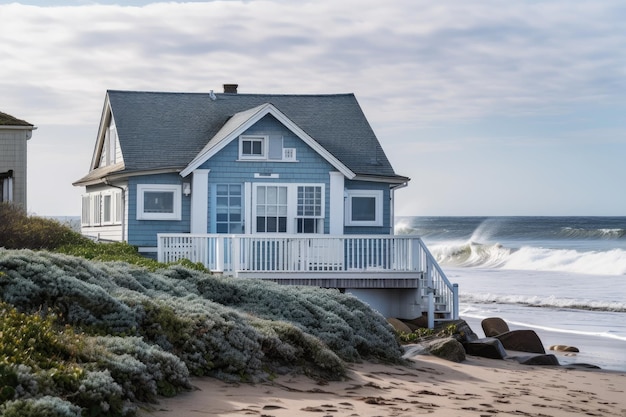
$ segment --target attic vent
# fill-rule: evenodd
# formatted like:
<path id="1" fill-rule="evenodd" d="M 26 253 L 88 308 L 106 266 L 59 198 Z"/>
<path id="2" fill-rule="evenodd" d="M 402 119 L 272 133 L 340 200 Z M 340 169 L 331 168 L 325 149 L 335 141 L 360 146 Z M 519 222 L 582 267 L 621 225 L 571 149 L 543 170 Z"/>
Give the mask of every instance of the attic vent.
<path id="1" fill-rule="evenodd" d="M 295 161 L 296 159 L 296 148 L 283 148 L 283 158 L 281 158 L 285 161 Z"/>
<path id="2" fill-rule="evenodd" d="M 223 84 L 224 93 L 226 93 L 237 94 L 238 84 Z"/>

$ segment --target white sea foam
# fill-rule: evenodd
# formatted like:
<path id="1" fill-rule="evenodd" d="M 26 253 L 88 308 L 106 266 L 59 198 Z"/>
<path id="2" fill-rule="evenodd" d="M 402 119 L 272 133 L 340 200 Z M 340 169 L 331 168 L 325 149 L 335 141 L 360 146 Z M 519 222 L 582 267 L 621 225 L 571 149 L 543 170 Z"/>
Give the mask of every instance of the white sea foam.
<path id="1" fill-rule="evenodd" d="M 433 244 L 430 249 L 440 264 L 450 266 L 495 268 L 517 270 L 553 271 L 606 275 L 626 275 L 626 250 L 616 249 L 605 251 L 582 251 L 571 249 L 554 249 L 538 247 L 525 246 L 518 249 L 507 248 L 499 244 L 482 244 L 471 242 L 461 243 L 453 243 Z"/>
<path id="2" fill-rule="evenodd" d="M 551 295 L 523 295 L 519 294 L 513 295 L 506 295 L 490 293 L 462 293 L 460 298 L 462 302 L 469 303 L 480 303 L 485 304 L 490 303 L 513 304 L 519 304 L 538 307 L 563 308 L 598 311 L 621 312 L 626 312 L 626 301 L 597 300 L 578 298 L 564 298 Z"/>

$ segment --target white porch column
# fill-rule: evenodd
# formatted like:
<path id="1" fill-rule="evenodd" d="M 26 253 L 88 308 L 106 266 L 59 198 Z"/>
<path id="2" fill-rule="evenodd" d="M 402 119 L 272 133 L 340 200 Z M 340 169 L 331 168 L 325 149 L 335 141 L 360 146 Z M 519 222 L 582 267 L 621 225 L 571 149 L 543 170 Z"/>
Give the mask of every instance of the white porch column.
<path id="1" fill-rule="evenodd" d="M 344 176 L 341 172 L 331 171 L 330 173 L 330 198 L 329 211 L 330 228 L 329 233 L 332 235 L 343 235 L 344 231 Z"/>
<path id="2" fill-rule="evenodd" d="M 203 234 L 208 232 L 208 175 L 210 171 L 209 169 L 198 169 L 193 171 L 191 201 L 191 206 L 190 233 L 201 233 Z"/>

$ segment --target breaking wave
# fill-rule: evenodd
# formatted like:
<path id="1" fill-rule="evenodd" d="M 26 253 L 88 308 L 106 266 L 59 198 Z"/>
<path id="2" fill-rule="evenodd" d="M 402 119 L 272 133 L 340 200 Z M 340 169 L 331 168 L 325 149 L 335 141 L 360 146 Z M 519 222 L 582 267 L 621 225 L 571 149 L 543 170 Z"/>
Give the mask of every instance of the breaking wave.
<path id="1" fill-rule="evenodd" d="M 569 227 L 562 227 L 560 234 L 561 237 L 569 239 L 620 239 L 626 237 L 626 229 L 618 228 L 611 228 L 589 229 Z"/>
<path id="2" fill-rule="evenodd" d="M 500 244 L 483 244 L 472 242 L 462 243 L 435 244 L 430 246 L 430 250 L 440 264 L 444 266 L 493 268 L 523 270 L 550 271 L 605 275 L 626 275 L 626 250 L 616 249 L 604 251 L 580 251 L 572 249 L 555 249 L 527 246 L 517 249 L 507 248 Z"/>
<path id="3" fill-rule="evenodd" d="M 619 312 L 626 312 L 626 302 L 620 301 L 605 301 L 578 299 L 561 298 L 554 296 L 549 296 L 543 297 L 535 295 L 531 295 L 525 296 L 521 295 L 481 294 L 463 293 L 460 297 L 461 302 L 465 303 L 480 304 L 488 304 L 492 303 L 501 304 L 515 304 L 533 307 L 564 309 L 570 309 L 594 311 Z"/>

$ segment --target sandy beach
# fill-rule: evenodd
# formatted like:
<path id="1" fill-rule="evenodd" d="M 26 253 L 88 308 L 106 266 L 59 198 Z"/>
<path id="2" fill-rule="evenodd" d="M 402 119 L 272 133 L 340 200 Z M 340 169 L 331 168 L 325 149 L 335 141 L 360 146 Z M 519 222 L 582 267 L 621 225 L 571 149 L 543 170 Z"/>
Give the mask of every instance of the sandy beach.
<path id="1" fill-rule="evenodd" d="M 140 413 L 142 417 L 261 416 L 265 417 L 298 416 L 412 416 L 426 414 L 445 416 L 487 416 L 500 415 L 544 417 L 573 416 L 613 416 L 626 417 L 626 373 L 562 367 L 545 367 L 521 365 L 510 360 L 495 360 L 470 356 L 462 363 L 451 362 L 431 356 L 420 355 L 412 358 L 409 366 L 385 365 L 372 363 L 352 364 L 347 378 L 343 381 L 321 382 L 302 376 L 281 376 L 271 382 L 257 384 L 227 383 L 211 378 L 200 378 L 192 380 L 196 390 L 163 401 Z"/>

